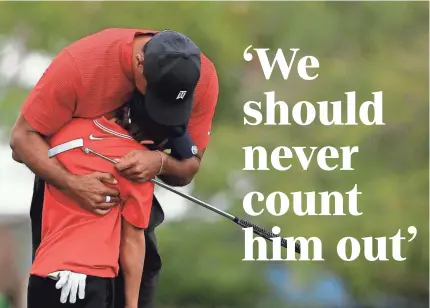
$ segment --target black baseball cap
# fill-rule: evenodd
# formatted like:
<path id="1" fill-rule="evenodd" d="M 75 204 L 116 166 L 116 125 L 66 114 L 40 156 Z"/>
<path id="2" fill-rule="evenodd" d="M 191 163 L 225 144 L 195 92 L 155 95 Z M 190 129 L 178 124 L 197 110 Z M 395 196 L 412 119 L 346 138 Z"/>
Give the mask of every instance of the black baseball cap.
<path id="1" fill-rule="evenodd" d="M 192 109 L 195 89 L 200 77 L 201 60 L 200 55 L 200 50 L 195 43 L 183 34 L 170 30 L 164 30 L 154 35 L 146 44 L 144 50 L 144 72 L 147 82 L 147 87 L 145 96 L 146 106 L 149 116 L 157 123 L 167 126 L 179 126 L 184 125 L 188 122 Z"/>

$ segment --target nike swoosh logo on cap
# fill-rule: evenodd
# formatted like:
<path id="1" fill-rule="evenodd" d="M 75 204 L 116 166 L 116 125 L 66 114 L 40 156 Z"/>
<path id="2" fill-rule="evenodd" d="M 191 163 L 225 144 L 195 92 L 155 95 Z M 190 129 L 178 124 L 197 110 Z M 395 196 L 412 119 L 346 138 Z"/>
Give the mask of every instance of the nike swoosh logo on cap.
<path id="1" fill-rule="evenodd" d="M 95 137 L 92 133 L 90 136 L 89 134 L 89 139 L 92 140 L 104 140 L 104 138 Z"/>

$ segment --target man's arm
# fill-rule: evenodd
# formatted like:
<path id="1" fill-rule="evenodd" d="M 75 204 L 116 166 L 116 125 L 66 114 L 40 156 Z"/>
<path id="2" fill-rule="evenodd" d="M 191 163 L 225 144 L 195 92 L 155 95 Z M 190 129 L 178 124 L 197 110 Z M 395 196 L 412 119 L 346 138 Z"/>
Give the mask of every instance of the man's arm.
<path id="1" fill-rule="evenodd" d="M 167 184 L 173 186 L 184 186 L 189 184 L 197 173 L 199 169 L 201 160 L 204 154 L 204 150 L 198 152 L 197 155 L 189 159 L 179 160 L 165 153 L 162 153 L 163 157 L 163 165 L 162 172 L 159 176 L 160 179 Z"/>
<path id="2" fill-rule="evenodd" d="M 12 156 L 13 160 L 19 163 L 23 163 L 23 162 L 15 151 L 12 150 Z"/>
<path id="3" fill-rule="evenodd" d="M 100 215 L 108 213 L 111 207 L 119 202 L 119 193 L 116 189 L 110 188 L 102 184 L 102 182 L 114 184 L 117 182 L 111 174 L 95 173 L 85 176 L 77 176 L 70 173 L 54 158 L 48 158 L 49 145 L 42 136 L 42 135 L 32 128 L 21 114 L 14 126 L 11 137 L 10 145 L 13 151 L 13 156 L 16 157 L 25 164 L 28 168 L 47 182 L 70 195 L 82 206 L 86 209 Z M 105 203 L 104 199 L 106 195 L 112 196 L 112 203 Z"/>
<path id="4" fill-rule="evenodd" d="M 23 162 L 27 167 L 46 181 L 72 196 L 87 210 L 100 209 L 102 214 L 113 206 L 104 202 L 105 195 L 118 196 L 118 191 L 102 184 L 100 180 L 113 183 L 113 177 L 106 174 L 98 174 L 87 176 L 75 176 L 66 171 L 57 160 L 48 158 L 48 152 L 49 146 L 43 137 L 52 135 L 72 119 L 77 98 L 76 89 L 79 78 L 74 66 L 67 52 L 63 50 L 53 61 L 29 95 L 12 130 L 10 142 L 14 159 Z"/>
<path id="5" fill-rule="evenodd" d="M 13 153 L 13 157 L 26 164 L 30 170 L 42 177 L 47 182 L 55 186 L 59 189 L 67 189 L 73 180 L 73 176 L 68 172 L 64 168 L 56 159 L 49 159 L 47 154 L 49 149 L 49 146 L 42 136 L 34 129 L 28 123 L 21 114 L 18 118 L 13 128 L 10 143 Z"/>
<path id="6" fill-rule="evenodd" d="M 173 186 L 184 186 L 189 184 L 199 169 L 201 158 L 203 155 L 204 151 L 199 151 L 197 155 L 189 159 L 179 160 L 165 153 L 157 151 L 141 150 L 133 150 L 124 156 L 115 166 L 115 167 L 121 175 L 134 182 L 144 182 L 158 175 L 166 184 Z"/>

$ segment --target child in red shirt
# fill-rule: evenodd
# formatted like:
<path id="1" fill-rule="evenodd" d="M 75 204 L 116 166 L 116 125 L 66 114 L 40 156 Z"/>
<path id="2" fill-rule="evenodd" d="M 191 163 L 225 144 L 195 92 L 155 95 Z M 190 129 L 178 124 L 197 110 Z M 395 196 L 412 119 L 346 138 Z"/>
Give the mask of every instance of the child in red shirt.
<path id="1" fill-rule="evenodd" d="M 119 256 L 125 279 L 126 308 L 135 308 L 137 304 L 145 251 L 144 229 L 148 226 L 154 188 L 152 182 L 134 183 L 122 178 L 115 170 L 113 164 L 97 156 L 84 153 L 81 149 L 74 149 L 55 156 L 69 172 L 82 175 L 99 171 L 113 174 L 118 183 L 115 187 L 120 191 L 121 205 L 113 208 L 108 214 L 101 216 L 85 211 L 73 200 L 51 185 L 46 184 L 42 220 L 42 241 L 36 253 L 34 262 L 31 268 L 28 295 L 28 308 L 37 307 L 65 307 L 60 302 L 60 291 L 54 288 L 56 281 L 48 277 L 58 278 L 62 281 L 69 280 L 63 288 L 61 298 L 62 302 L 66 302 L 69 291 L 73 307 L 111 307 L 113 294 L 113 278 L 117 276 L 119 268 L 118 261 Z M 79 138 L 83 138 L 85 146 L 114 159 L 120 158 L 132 150 L 143 150 L 147 149 L 133 138 L 153 140 L 162 145 L 172 133 L 151 123 L 150 128 L 151 134 L 144 133 L 141 126 L 128 124 L 128 106 L 115 112 L 116 117 L 110 119 L 103 117 L 96 120 L 82 119 L 74 119 L 48 140 L 51 147 Z M 58 277 L 57 272 L 70 277 Z M 140 115 L 139 119 L 148 121 L 150 120 Z M 80 299 L 75 299 L 78 292 Z"/>

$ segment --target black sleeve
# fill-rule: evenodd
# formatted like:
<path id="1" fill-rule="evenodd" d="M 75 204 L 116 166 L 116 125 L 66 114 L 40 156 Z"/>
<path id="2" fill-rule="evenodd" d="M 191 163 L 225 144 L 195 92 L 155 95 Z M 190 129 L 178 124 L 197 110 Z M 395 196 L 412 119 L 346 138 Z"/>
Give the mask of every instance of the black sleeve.
<path id="1" fill-rule="evenodd" d="M 188 159 L 196 155 L 198 150 L 190 136 L 188 132 L 185 132 L 182 136 L 170 139 L 167 143 L 165 147 L 166 149 L 170 149 L 171 151 L 170 155 L 175 158 L 179 160 L 186 159 Z"/>

